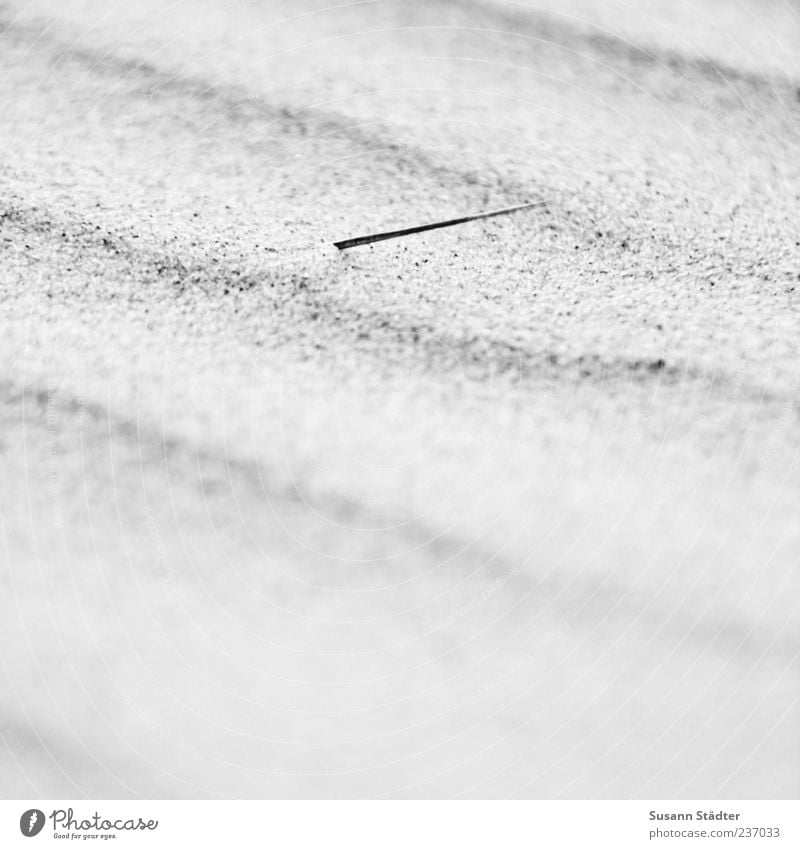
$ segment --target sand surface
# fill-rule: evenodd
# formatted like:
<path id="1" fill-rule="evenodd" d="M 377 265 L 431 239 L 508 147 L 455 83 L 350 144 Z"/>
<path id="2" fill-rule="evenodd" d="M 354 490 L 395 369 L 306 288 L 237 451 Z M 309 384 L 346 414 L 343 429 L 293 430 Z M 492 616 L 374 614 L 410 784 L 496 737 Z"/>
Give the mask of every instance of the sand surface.
<path id="1" fill-rule="evenodd" d="M 0 464 L 0 795 L 7 798 L 239 797 L 796 798 L 800 792 L 800 632 L 800 7 L 791 0 L 591 2 L 368 2 L 326 7 L 314 2 L 19 2 L 0 2 Z M 332 240 L 540 199 L 543 209 L 339 253 Z"/>

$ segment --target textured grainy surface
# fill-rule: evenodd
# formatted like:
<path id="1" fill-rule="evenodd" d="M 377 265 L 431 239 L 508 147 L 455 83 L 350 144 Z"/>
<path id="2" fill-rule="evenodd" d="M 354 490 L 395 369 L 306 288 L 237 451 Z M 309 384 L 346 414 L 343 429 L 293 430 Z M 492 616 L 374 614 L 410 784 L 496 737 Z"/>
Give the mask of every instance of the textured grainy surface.
<path id="1" fill-rule="evenodd" d="M 738 2 L 372 2 L 317 9 L 313 2 L 33 2 L 0 3 L 2 422 L 0 685 L 0 793 L 7 797 L 245 796 L 796 797 L 800 790 L 797 617 L 800 540 L 800 313 L 800 24 L 793 2 Z M 546 209 L 337 254 L 331 240 L 529 200 L 546 199 Z"/>

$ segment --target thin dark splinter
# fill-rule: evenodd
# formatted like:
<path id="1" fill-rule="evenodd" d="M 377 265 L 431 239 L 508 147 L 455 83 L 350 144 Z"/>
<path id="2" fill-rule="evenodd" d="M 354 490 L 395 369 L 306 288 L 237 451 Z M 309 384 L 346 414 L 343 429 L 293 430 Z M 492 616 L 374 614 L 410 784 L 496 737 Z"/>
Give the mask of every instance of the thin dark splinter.
<path id="1" fill-rule="evenodd" d="M 546 205 L 546 201 L 536 201 L 497 210 L 489 211 L 458 218 L 397 230 L 362 236 L 335 242 L 333 243 L 339 250 L 343 250 L 384 240 L 401 237 L 431 230 L 448 227 L 473 221 L 507 214 L 535 207 L 541 207 Z"/>

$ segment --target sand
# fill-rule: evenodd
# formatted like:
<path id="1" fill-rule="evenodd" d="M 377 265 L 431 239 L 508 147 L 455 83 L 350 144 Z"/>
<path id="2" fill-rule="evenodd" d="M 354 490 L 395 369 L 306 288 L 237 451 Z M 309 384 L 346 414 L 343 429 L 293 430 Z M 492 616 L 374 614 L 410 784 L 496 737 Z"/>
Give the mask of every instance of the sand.
<path id="1" fill-rule="evenodd" d="M 800 18 L 795 4 L 778 2 L 615 3 L 377 2 L 316 9 L 314 2 L 34 3 L 0 4 L 2 185 L 0 204 L 0 409 L 2 413 L 0 511 L 0 794 L 6 798 L 250 797 L 795 798 L 800 791 L 798 624 L 800 529 Z M 532 200 L 546 207 L 338 253 L 332 241 Z"/>

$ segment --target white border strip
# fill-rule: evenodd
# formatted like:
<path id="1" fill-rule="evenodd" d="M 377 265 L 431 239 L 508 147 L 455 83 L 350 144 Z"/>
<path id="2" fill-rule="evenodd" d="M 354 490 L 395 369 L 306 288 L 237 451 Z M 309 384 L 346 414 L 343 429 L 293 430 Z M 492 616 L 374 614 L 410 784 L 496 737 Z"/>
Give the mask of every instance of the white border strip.
<path id="1" fill-rule="evenodd" d="M 770 847 L 788 849 L 800 846 L 800 803 L 793 801 L 610 801 L 491 801 L 487 802 L 377 801 L 86 801 L 25 800 L 0 802 L 0 847 L 73 844 L 124 847 L 266 847 L 323 849 L 417 849 L 423 847 L 470 849 L 516 849 L 606 847 L 620 848 L 654 846 Z M 38 832 L 30 837 L 22 835 L 23 825 Z"/>

